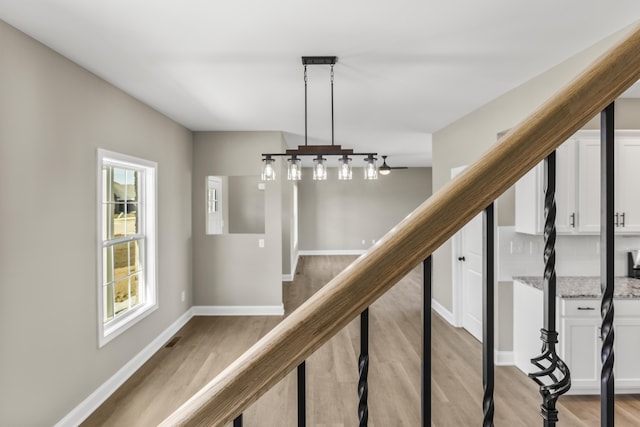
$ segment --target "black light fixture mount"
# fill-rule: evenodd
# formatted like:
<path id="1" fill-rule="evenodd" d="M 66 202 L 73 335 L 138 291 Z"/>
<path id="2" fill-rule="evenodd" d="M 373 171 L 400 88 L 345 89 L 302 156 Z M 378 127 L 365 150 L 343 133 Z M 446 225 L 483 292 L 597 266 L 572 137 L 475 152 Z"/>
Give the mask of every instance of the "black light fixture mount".
<path id="1" fill-rule="evenodd" d="M 376 153 L 357 153 L 352 149 L 342 148 L 342 146 L 335 144 L 334 119 L 334 73 L 333 68 L 337 61 L 337 56 L 302 56 L 302 63 L 304 67 L 305 101 L 305 145 L 300 145 L 295 149 L 288 149 L 283 153 L 263 153 L 263 168 L 267 165 L 272 166 L 273 157 L 289 157 L 289 168 L 297 168 L 294 174 L 290 169 L 287 177 L 291 180 L 297 180 L 301 179 L 299 156 L 311 156 L 316 157 L 314 169 L 320 164 L 325 167 L 323 156 L 341 156 L 341 170 L 347 170 L 344 166 L 344 162 L 350 163 L 351 159 L 350 156 L 364 156 L 368 159 L 375 159 Z M 330 65 L 331 71 L 331 145 L 308 145 L 307 114 L 307 65 Z M 264 169 L 262 175 L 264 180 L 271 180 L 275 179 L 275 174 L 265 174 Z M 314 179 L 326 179 L 326 169 L 324 174 L 314 174 Z M 340 179 L 351 179 L 351 173 L 345 175 L 341 175 Z"/>

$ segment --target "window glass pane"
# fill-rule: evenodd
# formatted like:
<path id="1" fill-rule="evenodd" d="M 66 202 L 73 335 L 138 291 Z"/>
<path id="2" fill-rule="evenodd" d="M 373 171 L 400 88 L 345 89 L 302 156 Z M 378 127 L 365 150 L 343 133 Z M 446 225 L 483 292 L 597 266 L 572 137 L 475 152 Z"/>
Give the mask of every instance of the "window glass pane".
<path id="1" fill-rule="evenodd" d="M 129 277 L 115 282 L 115 315 L 121 314 L 129 308 Z"/>
<path id="2" fill-rule="evenodd" d="M 113 184 L 114 200 L 122 202 L 126 199 L 126 170 L 122 168 L 113 167 L 113 174 L 112 178 Z"/>
<path id="3" fill-rule="evenodd" d="M 126 235 L 133 235 L 138 233 L 138 207 L 137 203 L 127 202 L 125 207 L 126 211 L 124 216 L 126 223 L 124 231 Z"/>
<path id="4" fill-rule="evenodd" d="M 129 268 L 128 273 L 130 274 L 141 271 L 143 267 L 142 265 L 141 258 L 142 240 L 137 240 L 129 243 Z"/>
<path id="5" fill-rule="evenodd" d="M 109 238 L 120 237 L 125 236 L 126 223 L 125 208 L 125 203 L 116 203 L 114 204 L 108 205 L 108 211 L 107 226 L 111 228 L 111 233 Z"/>
<path id="6" fill-rule="evenodd" d="M 104 322 L 111 320 L 114 316 L 114 284 L 110 284 L 103 287 L 103 302 Z"/>
<path id="7" fill-rule="evenodd" d="M 113 252 L 113 248 L 114 247 L 111 246 L 103 248 L 103 285 L 113 282 L 114 278 L 114 267 Z"/>
<path id="8" fill-rule="evenodd" d="M 138 192 L 138 187 L 140 172 L 133 170 L 126 170 L 126 200 L 130 202 L 134 202 L 138 200 L 137 196 Z"/>
<path id="9" fill-rule="evenodd" d="M 139 293 L 140 274 L 136 274 L 132 276 L 131 275 L 130 286 L 130 307 L 134 307 L 135 306 L 140 302 Z"/>
<path id="10" fill-rule="evenodd" d="M 125 277 L 129 275 L 129 262 L 130 264 L 129 242 L 113 245 L 114 269 L 114 273 L 116 281 Z"/>

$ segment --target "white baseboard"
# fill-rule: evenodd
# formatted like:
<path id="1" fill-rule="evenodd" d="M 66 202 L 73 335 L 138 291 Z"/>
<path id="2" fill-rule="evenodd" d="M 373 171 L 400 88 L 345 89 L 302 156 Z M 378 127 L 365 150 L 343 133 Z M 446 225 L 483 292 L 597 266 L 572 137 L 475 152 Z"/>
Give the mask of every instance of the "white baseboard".
<path id="1" fill-rule="evenodd" d="M 298 251 L 292 258 L 291 263 L 292 266 L 290 274 L 283 274 L 282 277 L 282 281 L 286 282 L 290 282 L 294 280 L 295 275 L 300 255 Z"/>
<path id="2" fill-rule="evenodd" d="M 432 303 L 431 305 L 433 310 L 445 320 L 450 324 L 455 327 L 459 327 L 458 326 L 454 320 L 454 317 L 452 312 L 451 312 L 442 305 L 437 301 L 434 299 L 432 299 Z"/>
<path id="3" fill-rule="evenodd" d="M 196 306 L 192 307 L 194 317 L 195 316 L 280 316 L 284 315 L 284 307 L 281 303 L 280 305 L 264 306 Z"/>
<path id="4" fill-rule="evenodd" d="M 83 401 L 57 423 L 53 427 L 64 427 L 77 426 L 87 418 L 103 403 L 128 379 L 148 360 L 181 328 L 193 317 L 192 309 L 189 309 L 174 322 L 141 351 L 130 360 L 110 378 L 100 386 Z"/>
<path id="5" fill-rule="evenodd" d="M 308 256 L 329 255 L 360 255 L 365 254 L 367 250 L 363 249 L 351 250 L 345 249 L 343 250 L 300 250 L 299 253 L 300 256 Z"/>
<path id="6" fill-rule="evenodd" d="M 503 351 L 495 350 L 494 355 L 494 361 L 495 365 L 500 366 L 513 366 L 515 363 L 515 357 L 513 351 Z"/>

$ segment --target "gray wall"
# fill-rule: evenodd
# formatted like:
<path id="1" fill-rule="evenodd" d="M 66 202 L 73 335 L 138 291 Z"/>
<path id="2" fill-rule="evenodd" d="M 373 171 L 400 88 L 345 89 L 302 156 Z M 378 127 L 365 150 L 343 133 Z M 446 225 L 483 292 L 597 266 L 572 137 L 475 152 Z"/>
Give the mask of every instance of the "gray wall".
<path id="1" fill-rule="evenodd" d="M 265 234 L 255 234 L 205 235 L 205 214 L 206 176 L 258 175 L 261 167 L 261 152 L 283 152 L 283 140 L 280 132 L 196 132 L 194 136 L 192 193 L 193 201 L 193 262 L 194 306 L 273 306 L 282 304 L 282 222 L 281 213 L 282 205 L 281 174 L 276 181 L 265 182 Z M 258 248 L 258 239 L 265 239 L 265 248 Z"/>
<path id="2" fill-rule="evenodd" d="M 108 379 L 186 311 L 191 305 L 191 132 L 11 27 L 0 20 L 0 196 L 0 412 L 0 426 L 42 426 L 55 424 Z M 158 251 L 159 309 L 99 350 L 97 332 L 97 148 L 102 148 L 158 162 Z M 186 302 L 179 300 L 182 290 L 187 292 Z"/>
<path id="3" fill-rule="evenodd" d="M 225 216 L 229 225 L 229 233 L 243 233 L 264 234 L 265 225 L 265 209 L 264 190 L 260 190 L 258 184 L 260 181 L 260 177 L 256 175 L 250 175 L 248 176 L 232 176 L 228 177 L 228 205 L 229 211 L 227 216 Z"/>
<path id="4" fill-rule="evenodd" d="M 599 43 L 494 100 L 437 132 L 433 136 L 433 184 L 434 192 L 440 189 L 450 178 L 450 172 L 452 168 L 473 163 L 483 153 L 496 142 L 498 134 L 513 127 L 575 76 L 613 43 L 621 34 L 617 34 Z M 433 254 L 433 298 L 448 310 L 452 310 L 451 243 L 447 242 Z M 618 101 L 616 124 L 618 128 L 640 128 L 640 108 L 637 100 L 623 100 Z M 497 213 L 497 223 L 502 226 L 513 225 L 515 216 L 514 193 L 512 188 L 498 200 Z M 511 318 L 511 289 L 501 282 L 498 294 L 498 303 L 503 322 L 498 324 L 511 327 L 507 320 Z M 499 336 L 504 338 L 499 345 L 499 349 L 506 350 L 511 349 L 510 331 L 499 331 Z M 597 127 L 597 120 L 592 120 L 586 128 Z"/>
<path id="5" fill-rule="evenodd" d="M 431 168 L 413 168 L 405 170 L 395 170 L 386 176 L 381 176 L 375 181 L 364 181 L 361 168 L 354 168 L 353 179 L 349 181 L 338 181 L 336 169 L 330 169 L 327 181 L 312 181 L 311 170 L 306 168 L 303 171 L 303 178 L 299 183 L 299 210 L 300 250 L 363 250 L 372 246 L 372 240 L 378 240 L 431 195 Z"/>

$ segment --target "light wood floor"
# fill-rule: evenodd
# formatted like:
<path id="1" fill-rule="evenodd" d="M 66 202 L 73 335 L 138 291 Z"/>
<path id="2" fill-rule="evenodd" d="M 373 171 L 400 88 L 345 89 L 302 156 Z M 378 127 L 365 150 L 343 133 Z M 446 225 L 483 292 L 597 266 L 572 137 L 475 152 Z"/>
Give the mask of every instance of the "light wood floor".
<path id="1" fill-rule="evenodd" d="M 155 426 L 277 323 L 278 317 L 195 317 L 175 335 L 180 338 L 173 347 L 163 348 L 81 425 L 86 426 Z M 420 426 L 420 365 L 422 272 L 417 268 L 370 308 L 369 427 Z M 463 330 L 453 328 L 432 312 L 432 426 L 481 426 L 482 372 L 480 343 Z M 357 319 L 307 360 L 307 425 L 315 427 L 357 426 L 357 360 L 359 348 L 359 324 Z M 539 412 L 540 399 L 535 385 L 514 367 L 496 367 L 495 422 L 496 426 L 541 426 Z M 244 425 L 248 427 L 294 427 L 296 423 L 296 379 L 294 371 L 244 413 Z M 294 283 L 284 283 L 285 309 L 288 314 L 351 262 L 355 257 L 301 257 Z M 564 397 L 560 400 L 560 426 L 599 426 L 599 397 Z M 616 396 L 616 426 L 640 426 L 640 396 Z"/>

